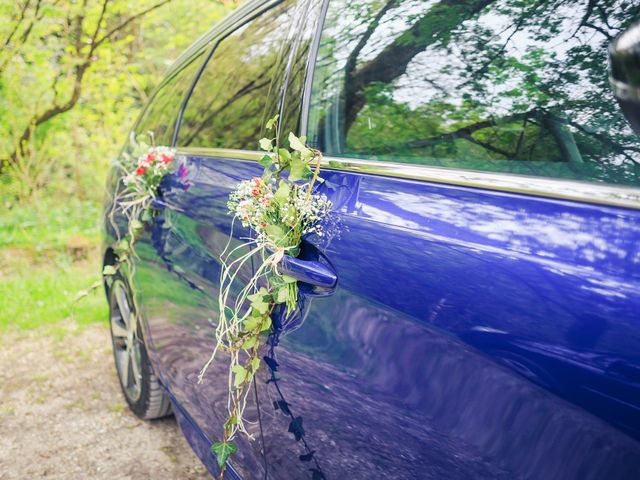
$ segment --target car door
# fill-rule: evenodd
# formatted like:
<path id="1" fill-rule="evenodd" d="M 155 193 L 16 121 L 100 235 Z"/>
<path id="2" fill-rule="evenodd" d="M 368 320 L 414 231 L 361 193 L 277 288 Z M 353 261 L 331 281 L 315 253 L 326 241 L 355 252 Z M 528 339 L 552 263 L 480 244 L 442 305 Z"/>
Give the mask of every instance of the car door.
<path id="1" fill-rule="evenodd" d="M 304 89 L 289 88 L 291 119 L 326 156 L 321 190 L 334 202 L 334 215 L 325 237 L 306 237 L 304 246 L 333 269 L 339 282 L 330 297 L 318 298 L 304 293 L 298 321 L 274 333 L 261 395 L 261 414 L 270 478 L 559 478 L 636 478 L 640 467 L 640 326 L 640 211 L 639 142 L 627 126 L 608 89 L 606 63 L 607 38 L 629 26 L 638 12 L 623 2 L 612 2 L 598 13 L 575 1 L 556 9 L 550 2 L 387 2 L 330 0 L 322 31 L 309 55 L 313 73 Z"/>
<path id="2" fill-rule="evenodd" d="M 224 154 L 212 155 L 206 148 L 220 147 L 237 151 L 254 149 L 262 133 L 265 119 L 278 111 L 286 67 L 294 36 L 291 29 L 305 4 L 293 1 L 256 2 L 237 12 L 209 35 L 213 40 L 205 62 L 195 75 L 195 83 L 178 107 L 174 141 L 178 151 L 176 172 L 167 177 L 161 186 L 162 196 L 153 204 L 158 212 L 148 233 L 139 243 L 136 250 L 141 260 L 137 264 L 135 281 L 148 331 L 146 338 L 157 370 L 171 395 L 178 420 L 191 445 L 212 473 L 217 471 L 215 459 L 208 447 L 220 438 L 227 411 L 227 372 L 224 355 L 210 368 L 202 384 L 198 384 L 198 375 L 215 346 L 214 332 L 218 317 L 219 257 L 231 233 L 231 221 L 226 204 L 230 191 L 240 179 L 250 178 L 258 166 L 249 163 L 225 160 Z M 256 391 L 247 408 L 248 428 L 257 441 L 238 439 L 239 449 L 226 476 L 250 478 L 263 475 L 265 469 L 262 443 L 259 434 Z M 236 246 L 249 232 L 235 227 L 232 240 Z M 239 279 L 239 283 L 252 275 L 251 265 L 247 264 Z"/>

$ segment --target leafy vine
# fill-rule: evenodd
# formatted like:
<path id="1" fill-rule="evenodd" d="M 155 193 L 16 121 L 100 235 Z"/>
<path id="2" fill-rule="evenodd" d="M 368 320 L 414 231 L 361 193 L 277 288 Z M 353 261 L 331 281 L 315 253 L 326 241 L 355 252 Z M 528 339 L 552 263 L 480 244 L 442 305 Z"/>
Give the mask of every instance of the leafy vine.
<path id="1" fill-rule="evenodd" d="M 285 255 L 298 256 L 303 235 L 312 233 L 323 237 L 322 221 L 330 214 L 332 204 L 325 195 L 315 192 L 314 188 L 324 180 L 319 176 L 322 157 L 321 152 L 306 145 L 306 138 L 288 133 L 289 149 L 281 147 L 277 115 L 267 122 L 266 129 L 275 136 L 259 140 L 260 148 L 266 152 L 259 162 L 264 168 L 262 176 L 240 182 L 230 195 L 227 205 L 233 217 L 230 236 L 222 254 L 219 298 L 220 312 L 213 352 L 199 374 L 199 383 L 220 350 L 230 355 L 228 390 L 228 417 L 223 426 L 223 438 L 211 446 L 221 470 L 219 479 L 223 480 L 229 456 L 236 452 L 235 436 L 240 433 L 252 438 L 245 427 L 244 412 L 255 376 L 261 365 L 260 351 L 273 329 L 271 316 L 278 305 L 283 305 L 288 315 L 295 310 L 298 299 L 298 287 L 296 279 L 281 272 L 279 265 Z M 184 180 L 186 176 L 186 166 L 175 167 L 175 150 L 165 147 L 149 145 L 139 140 L 135 151 L 120 164 L 123 173 L 122 184 L 118 184 L 109 219 L 116 236 L 113 247 L 117 263 L 104 266 L 103 275 L 110 276 L 122 271 L 131 286 L 135 270 L 135 246 L 146 224 L 157 214 L 153 204 L 159 200 L 161 183 L 167 174 L 175 171 L 178 178 Z M 232 287 L 242 267 L 255 258 L 260 259 L 255 272 L 238 295 L 232 296 Z M 254 231 L 255 237 L 231 248 L 235 221 Z M 126 232 L 122 233 L 115 215 L 120 214 L 126 221 Z M 303 460 L 311 461 L 313 452 L 308 448 Z M 279 407 L 289 413 L 283 397 Z M 293 418 L 294 434 L 298 439 L 299 431 Z M 268 356 L 264 358 L 265 363 L 272 369 Z M 138 309 L 134 308 L 137 323 Z"/>
<path id="2" fill-rule="evenodd" d="M 104 277 L 112 276 L 119 272 L 126 276 L 129 286 L 133 285 L 133 279 L 135 272 L 135 245 L 144 229 L 144 224 L 151 221 L 156 212 L 153 205 L 160 195 L 160 184 L 167 174 L 175 170 L 175 150 L 167 147 L 153 145 L 153 136 L 150 134 L 151 146 L 140 139 L 132 153 L 124 155 L 119 167 L 122 173 L 121 183 L 118 183 L 108 218 L 116 237 L 113 247 L 116 258 L 115 264 L 104 265 L 103 272 Z M 139 315 L 134 294 L 132 300 L 134 304 L 134 324 L 133 329 L 134 339 L 137 339 L 137 326 L 139 322 Z M 126 221 L 126 231 L 122 233 L 116 215 L 121 215 Z M 177 171 L 178 177 L 184 179 L 186 175 L 186 168 L 182 164 Z"/>
<path id="3" fill-rule="evenodd" d="M 266 129 L 275 136 L 259 140 L 260 148 L 266 152 L 259 162 L 264 168 L 262 176 L 240 182 L 228 199 L 229 213 L 234 216 L 228 243 L 220 257 L 222 267 L 220 279 L 219 306 L 219 321 L 216 331 L 216 344 L 211 356 L 200 372 L 198 382 L 202 382 L 207 369 L 220 350 L 230 355 L 228 382 L 228 417 L 223 426 L 223 438 L 211 446 L 221 470 L 219 479 L 223 479 L 229 456 L 238 451 L 233 439 L 240 433 L 253 438 L 245 427 L 244 412 L 255 376 L 261 365 L 260 350 L 272 328 L 272 314 L 277 305 L 283 304 L 289 314 L 295 310 L 298 297 L 298 287 L 296 279 L 283 273 L 278 267 L 285 255 L 298 256 L 303 235 L 311 233 L 323 236 L 322 221 L 329 215 L 332 205 L 325 195 L 314 192 L 314 187 L 323 180 L 319 177 L 322 153 L 305 145 L 306 138 L 289 133 L 288 137 L 289 149 L 281 147 L 278 131 L 278 115 L 267 122 Z M 242 267 L 253 258 L 259 258 L 258 266 L 251 278 L 237 295 L 232 299 L 232 287 Z M 236 220 L 255 231 L 255 237 L 232 248 L 233 227 Z"/>

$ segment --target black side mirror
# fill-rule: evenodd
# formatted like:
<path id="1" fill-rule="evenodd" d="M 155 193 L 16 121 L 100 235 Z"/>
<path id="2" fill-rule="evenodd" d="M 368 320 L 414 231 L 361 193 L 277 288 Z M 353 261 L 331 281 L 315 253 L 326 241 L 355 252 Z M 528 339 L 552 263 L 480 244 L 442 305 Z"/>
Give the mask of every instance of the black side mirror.
<path id="1" fill-rule="evenodd" d="M 610 46 L 609 50 L 610 68 L 611 66 L 610 80 L 614 93 L 623 112 L 635 132 L 640 134 L 640 22 L 637 22 L 615 39 Z"/>

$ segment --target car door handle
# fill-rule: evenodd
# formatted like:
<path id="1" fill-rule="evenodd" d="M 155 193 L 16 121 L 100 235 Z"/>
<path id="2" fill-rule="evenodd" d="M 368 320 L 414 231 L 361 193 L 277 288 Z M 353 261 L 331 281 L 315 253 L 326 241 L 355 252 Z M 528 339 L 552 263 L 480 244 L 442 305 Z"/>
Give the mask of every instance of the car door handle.
<path id="1" fill-rule="evenodd" d="M 326 289 L 331 289 L 335 287 L 337 283 L 337 274 L 331 267 L 318 261 L 310 260 L 305 260 L 285 255 L 281 261 L 278 269 L 283 273 L 294 278 L 299 281 L 316 287 L 320 287 Z"/>

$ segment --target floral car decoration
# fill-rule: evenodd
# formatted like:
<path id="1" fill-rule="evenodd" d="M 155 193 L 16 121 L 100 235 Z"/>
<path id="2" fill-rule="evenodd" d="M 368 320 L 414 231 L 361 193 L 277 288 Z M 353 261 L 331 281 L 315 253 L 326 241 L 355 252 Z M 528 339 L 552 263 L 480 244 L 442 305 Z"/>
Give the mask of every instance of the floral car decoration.
<path id="1" fill-rule="evenodd" d="M 298 256 L 303 235 L 309 234 L 324 235 L 322 222 L 330 215 L 332 205 L 328 198 L 314 189 L 322 180 L 319 175 L 322 153 L 305 145 L 305 137 L 299 138 L 290 132 L 288 137 L 289 149 L 280 146 L 276 116 L 267 122 L 267 131 L 274 132 L 274 138 L 264 138 L 259 141 L 260 148 L 266 152 L 259 163 L 264 167 L 262 176 L 240 182 L 230 195 L 228 202 L 229 213 L 233 215 L 232 230 L 227 244 L 220 258 L 222 266 L 219 299 L 220 310 L 214 351 L 200 373 L 198 381 L 202 382 L 205 372 L 220 350 L 230 355 L 229 380 L 228 417 L 224 425 L 223 438 L 212 445 L 211 450 L 215 453 L 223 478 L 228 457 L 238 449 L 232 439 L 239 433 L 252 437 L 245 428 L 244 412 L 253 381 L 261 363 L 260 351 L 272 326 L 271 315 L 277 305 L 284 304 L 288 314 L 295 310 L 298 297 L 298 286 L 296 280 L 280 271 L 278 266 L 285 255 Z M 258 260 L 254 275 L 235 298 L 231 297 L 232 285 L 242 267 L 251 259 Z M 233 224 L 237 221 L 254 232 L 254 237 L 232 248 Z"/>
<path id="2" fill-rule="evenodd" d="M 137 155 L 125 158 L 121 165 L 123 171 L 122 184 L 118 185 L 109 218 L 111 224 L 116 234 L 116 241 L 114 248 L 117 258 L 116 265 L 106 265 L 102 274 L 113 275 L 119 270 L 121 265 L 126 264 L 132 271 L 135 266 L 132 260 L 135 255 L 134 246 L 144 226 L 144 222 L 148 221 L 154 216 L 153 201 L 160 195 L 159 186 L 165 176 L 175 169 L 175 149 L 161 146 L 150 146 L 141 141 L 137 147 Z M 127 224 L 127 232 L 122 232 L 115 219 L 116 212 L 125 217 Z M 178 172 L 178 176 L 185 177 L 186 171 L 182 165 Z"/>
<path id="3" fill-rule="evenodd" d="M 245 427 L 244 412 L 255 376 L 261 365 L 260 351 L 273 327 L 271 317 L 276 306 L 282 304 L 289 315 L 297 308 L 298 286 L 296 280 L 280 271 L 279 264 L 285 255 L 295 256 L 299 254 L 303 235 L 312 234 L 324 236 L 323 221 L 330 215 L 332 204 L 326 196 L 315 189 L 323 180 L 319 177 L 322 153 L 305 145 L 306 138 L 289 133 L 288 138 L 289 149 L 281 147 L 278 131 L 278 115 L 267 122 L 266 129 L 275 136 L 259 140 L 259 146 L 266 153 L 259 162 L 264 168 L 262 176 L 240 182 L 230 195 L 227 205 L 233 219 L 229 241 L 220 257 L 221 269 L 219 300 L 219 322 L 215 333 L 216 343 L 211 356 L 199 373 L 199 383 L 203 381 L 207 369 L 220 350 L 226 352 L 230 358 L 229 368 L 228 417 L 223 426 L 223 437 L 211 447 L 221 469 L 220 479 L 224 478 L 228 457 L 238 450 L 233 440 L 238 433 L 252 438 Z M 175 149 L 161 146 L 149 146 L 141 142 L 137 154 L 123 164 L 122 186 L 118 189 L 109 218 L 117 237 L 114 247 L 118 263 L 105 266 L 103 275 L 113 275 L 126 265 L 125 274 L 131 286 L 135 268 L 135 245 L 144 227 L 155 216 L 154 203 L 161 196 L 160 185 L 166 175 L 172 172 L 187 186 L 185 165 L 175 166 Z M 232 286 L 241 268 L 253 259 L 258 261 L 253 276 L 237 295 L 232 298 Z M 253 232 L 251 238 L 232 248 L 233 232 L 236 221 Z M 116 212 L 122 214 L 127 222 L 127 232 L 121 232 L 115 219 Z M 137 307 L 134 293 L 132 302 Z"/>

